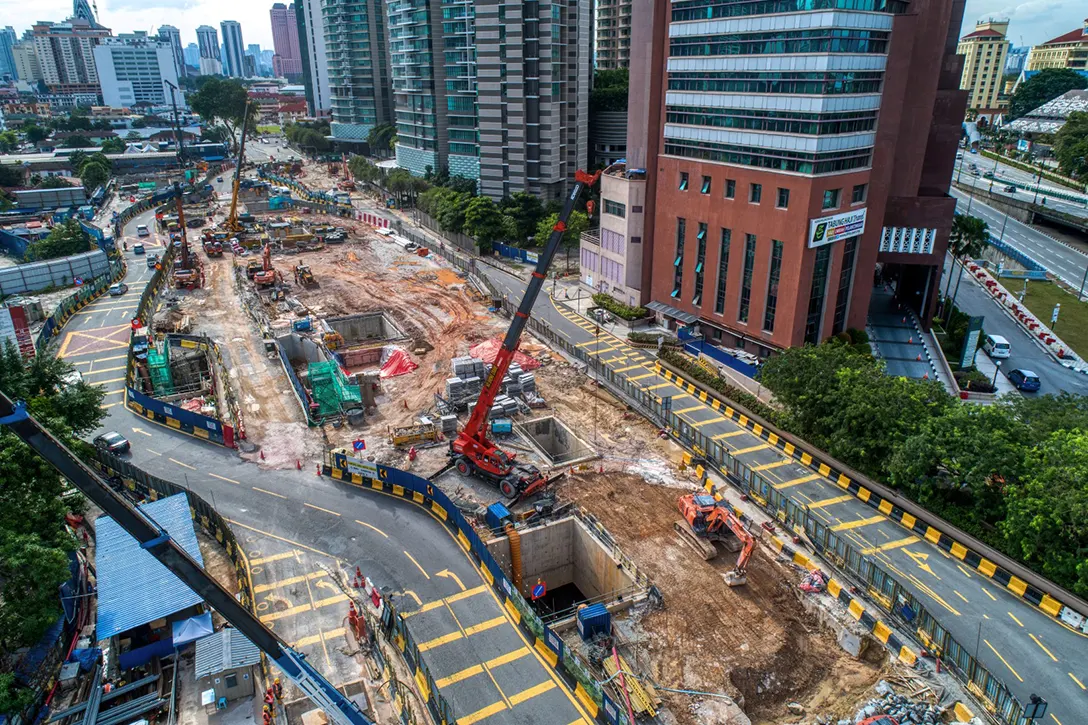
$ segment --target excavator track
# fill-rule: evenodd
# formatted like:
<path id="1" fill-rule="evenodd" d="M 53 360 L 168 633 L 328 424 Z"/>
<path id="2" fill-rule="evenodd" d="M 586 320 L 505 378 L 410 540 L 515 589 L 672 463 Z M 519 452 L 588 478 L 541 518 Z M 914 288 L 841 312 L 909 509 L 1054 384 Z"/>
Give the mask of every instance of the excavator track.
<path id="1" fill-rule="evenodd" d="M 679 539 L 699 554 L 707 561 L 714 559 L 718 555 L 718 550 L 714 543 L 704 538 L 698 537 L 691 528 L 686 520 L 681 519 L 674 522 L 674 527 L 678 534 Z"/>

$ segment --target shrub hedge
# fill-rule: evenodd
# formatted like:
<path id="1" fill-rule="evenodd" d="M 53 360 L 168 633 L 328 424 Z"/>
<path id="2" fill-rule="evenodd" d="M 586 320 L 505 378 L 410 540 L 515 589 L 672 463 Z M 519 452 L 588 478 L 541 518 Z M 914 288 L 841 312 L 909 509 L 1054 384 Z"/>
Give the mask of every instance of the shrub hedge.
<path id="1" fill-rule="evenodd" d="M 642 319 L 650 316 L 650 311 L 644 307 L 635 307 L 627 305 L 604 293 L 595 293 L 592 297 L 593 302 L 598 306 L 603 308 L 610 313 L 629 321 Z"/>
<path id="2" fill-rule="evenodd" d="M 768 422 L 777 424 L 780 415 L 777 410 L 766 404 L 753 395 L 729 383 L 718 375 L 714 375 L 698 364 L 689 356 L 675 350 L 663 347 L 657 356 L 663 361 L 683 372 L 688 377 L 704 384 L 753 413 L 764 418 Z"/>

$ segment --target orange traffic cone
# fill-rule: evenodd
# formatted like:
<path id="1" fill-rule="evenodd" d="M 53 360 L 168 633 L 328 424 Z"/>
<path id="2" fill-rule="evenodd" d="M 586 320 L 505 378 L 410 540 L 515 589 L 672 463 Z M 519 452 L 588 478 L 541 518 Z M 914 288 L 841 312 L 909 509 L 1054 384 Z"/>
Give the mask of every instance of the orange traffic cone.
<path id="1" fill-rule="evenodd" d="M 920 354 L 918 354 L 916 358 L 916 361 L 922 361 L 922 355 Z"/>

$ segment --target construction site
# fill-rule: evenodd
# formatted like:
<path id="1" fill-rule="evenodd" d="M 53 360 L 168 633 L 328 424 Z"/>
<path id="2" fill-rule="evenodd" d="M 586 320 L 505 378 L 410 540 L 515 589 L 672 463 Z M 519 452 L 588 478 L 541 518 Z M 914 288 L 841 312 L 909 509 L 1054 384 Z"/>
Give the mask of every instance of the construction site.
<path id="1" fill-rule="evenodd" d="M 435 254 L 370 225 L 323 212 L 324 196 L 313 209 L 284 199 L 299 194 L 297 188 L 275 189 L 276 181 L 238 181 L 230 202 L 209 206 L 199 254 L 183 242 L 173 286 L 155 320 L 160 329 L 214 339 L 226 376 L 216 376 L 204 350 L 150 343 L 138 376 L 149 393 L 216 406 L 218 385 L 231 387 L 246 425 L 242 456 L 264 467 L 294 467 L 332 453 L 347 472 L 365 471 L 376 462 L 428 476 L 475 519 L 479 533 L 516 587 L 614 691 L 617 660 L 642 678 L 624 686 L 644 716 L 682 723 L 810 723 L 851 719 L 879 680 L 904 677 L 875 639 L 849 648 L 839 644 L 851 626 L 807 599 L 799 586 L 808 572 L 772 552 L 767 531 L 727 503 L 701 494 L 706 473 L 695 474 L 683 449 L 589 378 L 585 371 L 499 313 L 486 289 Z"/>

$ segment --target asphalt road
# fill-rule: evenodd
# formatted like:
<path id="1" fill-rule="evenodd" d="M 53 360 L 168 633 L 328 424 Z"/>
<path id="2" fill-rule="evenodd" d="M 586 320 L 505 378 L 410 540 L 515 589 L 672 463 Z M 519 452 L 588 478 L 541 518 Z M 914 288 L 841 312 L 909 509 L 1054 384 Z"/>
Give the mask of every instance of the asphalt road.
<path id="1" fill-rule="evenodd" d="M 956 297 L 956 306 L 968 315 L 984 317 L 984 331 L 1004 336 L 1011 344 L 1011 357 L 1003 361 L 1001 368 L 1003 372 L 1019 368 L 1033 371 L 1039 375 L 1042 389 L 1037 393 L 1023 393 L 1029 397 L 1036 395 L 1055 394 L 1066 392 L 1088 396 L 1088 375 L 1071 370 L 1061 365 L 1039 347 L 1028 333 L 1002 310 L 1001 306 L 957 264 L 955 274 L 962 274 Z M 1003 280 L 1010 293 L 1017 294 L 1023 285 L 1013 280 Z M 951 279 L 952 289 L 956 290 L 956 279 Z M 945 275 L 952 273 L 946 263 Z"/>
<path id="2" fill-rule="evenodd" d="M 234 451 L 204 443 L 133 414 L 123 406 L 125 369 L 130 320 L 149 274 L 144 257 L 128 252 L 127 295 L 102 298 L 79 313 L 62 331 L 59 354 L 81 370 L 87 382 L 105 387 L 108 416 L 100 430 L 116 430 L 131 439 L 131 461 L 149 472 L 184 485 L 207 499 L 230 520 L 251 559 L 262 619 L 302 651 L 337 685 L 361 677 L 361 669 L 340 652 L 347 601 L 325 578 L 324 565 L 353 572 L 355 566 L 393 596 L 401 611 L 412 612 L 407 624 L 433 677 L 463 724 L 530 723 L 548 725 L 591 721 L 570 692 L 522 634 L 471 561 L 443 526 L 420 507 L 316 476 L 310 462 L 303 471 L 263 470 L 240 459 Z M 153 225 L 152 211 L 133 219 L 123 232 L 131 250 L 137 224 Z M 162 248 L 157 233 L 143 240 L 150 254 Z"/>
<path id="3" fill-rule="evenodd" d="M 1079 191 L 1057 185 L 1044 179 L 1039 183 L 1033 174 L 979 155 L 967 154 L 963 160 L 957 160 L 955 172 L 957 182 L 971 184 L 980 188 L 990 189 L 990 179 L 981 178 L 981 174 L 994 171 L 996 162 L 996 171 L 993 183 L 993 192 L 1026 201 L 1042 204 L 1045 198 L 1047 208 L 1081 217 L 1088 217 L 1088 208 L 1083 188 Z M 1013 183 L 1032 188 L 1038 183 L 1040 189 L 1038 195 L 1032 190 L 1020 189 L 1010 194 L 1004 191 L 1004 186 Z M 1048 196 L 1048 192 L 1057 192 L 1079 196 L 1083 199 L 1080 203 L 1069 202 L 1052 196 Z M 973 162 L 980 172 L 980 177 L 976 177 L 968 171 Z"/>
<path id="4" fill-rule="evenodd" d="M 546 321 L 572 344 L 581 347 L 605 363 L 612 371 L 659 397 L 672 397 L 672 409 L 690 425 L 727 447 L 732 455 L 760 471 L 779 492 L 811 510 L 822 522 L 899 579 L 964 646 L 968 647 L 989 670 L 1004 681 L 1023 702 L 1034 692 L 1050 702 L 1049 721 L 1056 725 L 1080 725 L 1088 722 L 1088 691 L 1081 683 L 1088 683 L 1088 636 L 1072 631 L 951 556 L 883 516 L 832 482 L 793 462 L 767 444 L 652 372 L 652 355 L 624 344 L 622 329 L 594 337 L 595 325 L 549 297 L 539 300 L 532 314 Z M 515 276 L 487 265 L 480 269 L 498 289 L 516 300 L 524 292 L 525 283 Z"/>
<path id="5" fill-rule="evenodd" d="M 1008 244 L 1026 254 L 1074 289 L 1079 289 L 1084 280 L 1088 264 L 1088 255 L 1063 244 L 1039 231 L 1012 218 L 978 200 L 951 188 L 950 194 L 957 199 L 957 211 L 979 217 L 986 221 L 993 236 L 1000 238 Z"/>

